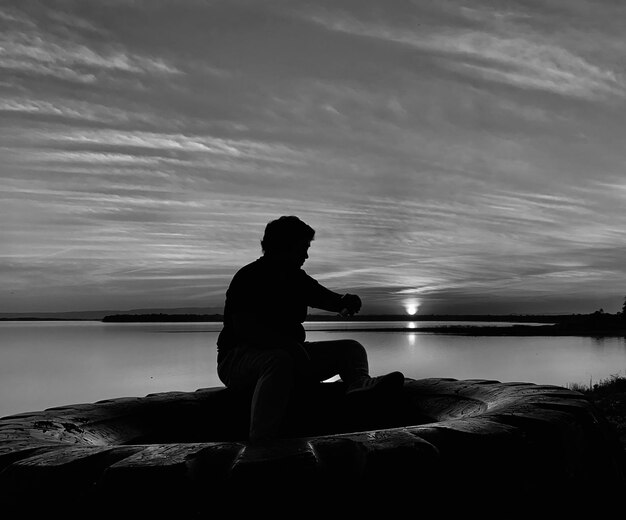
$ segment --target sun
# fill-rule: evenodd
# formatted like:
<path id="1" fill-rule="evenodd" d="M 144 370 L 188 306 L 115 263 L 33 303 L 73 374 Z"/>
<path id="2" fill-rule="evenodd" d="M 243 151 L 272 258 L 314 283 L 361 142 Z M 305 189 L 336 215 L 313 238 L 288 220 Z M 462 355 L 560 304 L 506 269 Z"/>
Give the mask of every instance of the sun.
<path id="1" fill-rule="evenodd" d="M 416 314 L 419 308 L 419 302 L 415 301 L 416 300 L 413 300 L 405 302 L 405 310 L 408 315 L 412 316 Z"/>

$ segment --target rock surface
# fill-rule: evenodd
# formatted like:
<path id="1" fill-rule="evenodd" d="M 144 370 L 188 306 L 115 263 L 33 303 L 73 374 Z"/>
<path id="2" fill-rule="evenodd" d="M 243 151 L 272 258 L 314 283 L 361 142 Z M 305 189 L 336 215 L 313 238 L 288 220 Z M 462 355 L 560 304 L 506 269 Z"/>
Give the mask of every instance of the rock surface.
<path id="1" fill-rule="evenodd" d="M 495 505 L 552 504 L 559 509 L 575 497 L 578 503 L 605 504 L 621 497 L 625 490 L 619 444 L 601 413 L 579 393 L 558 386 L 435 378 L 405 381 L 402 397 L 391 403 L 369 401 L 356 406 L 343 400 L 343 383 L 324 383 L 294 406 L 285 425 L 285 438 L 263 446 L 251 446 L 245 441 L 250 399 L 223 388 L 200 389 L 195 392 L 172 392 L 65 406 L 0 418 L 0 487 L 12 504 L 50 504 L 69 494 L 76 510 L 137 513 L 174 511 L 191 515 L 214 511 L 217 504 L 229 503 L 232 512 L 263 508 L 263 504 L 292 502 L 308 509 L 353 508 L 355 502 L 414 506 L 418 510 L 460 507 L 465 510 Z"/>

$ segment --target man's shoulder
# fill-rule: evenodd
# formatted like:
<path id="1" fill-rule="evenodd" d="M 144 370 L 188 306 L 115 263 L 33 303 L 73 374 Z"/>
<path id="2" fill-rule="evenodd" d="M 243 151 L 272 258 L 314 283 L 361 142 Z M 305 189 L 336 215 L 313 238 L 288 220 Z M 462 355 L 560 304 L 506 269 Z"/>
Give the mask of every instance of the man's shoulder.
<path id="1" fill-rule="evenodd" d="M 244 280 L 268 277 L 275 277 L 275 275 L 288 275 L 288 279 L 295 281 L 317 282 L 316 280 L 301 268 L 295 269 L 287 273 L 282 269 L 273 264 L 263 257 L 260 257 L 255 260 L 241 267 L 234 275 L 233 280 Z"/>
<path id="2" fill-rule="evenodd" d="M 299 269 L 299 271 L 298 275 L 304 280 L 310 283 L 310 282 L 319 283 L 314 277 L 310 275 L 303 269 Z"/>
<path id="3" fill-rule="evenodd" d="M 264 266 L 261 257 L 243 266 L 237 270 L 235 274 L 233 279 L 246 278 L 252 276 L 256 276 L 264 270 Z"/>

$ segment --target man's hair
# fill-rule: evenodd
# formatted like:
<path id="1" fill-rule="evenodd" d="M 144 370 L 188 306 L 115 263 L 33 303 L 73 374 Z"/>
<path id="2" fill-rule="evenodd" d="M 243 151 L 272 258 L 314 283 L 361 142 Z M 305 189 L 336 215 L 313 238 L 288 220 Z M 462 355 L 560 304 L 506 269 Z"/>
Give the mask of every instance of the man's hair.
<path id="1" fill-rule="evenodd" d="M 263 238 L 261 242 L 262 249 L 264 253 L 270 253 L 283 250 L 297 242 L 303 240 L 310 241 L 314 240 L 315 230 L 295 216 L 282 216 L 279 218 L 269 222 L 266 226 Z"/>

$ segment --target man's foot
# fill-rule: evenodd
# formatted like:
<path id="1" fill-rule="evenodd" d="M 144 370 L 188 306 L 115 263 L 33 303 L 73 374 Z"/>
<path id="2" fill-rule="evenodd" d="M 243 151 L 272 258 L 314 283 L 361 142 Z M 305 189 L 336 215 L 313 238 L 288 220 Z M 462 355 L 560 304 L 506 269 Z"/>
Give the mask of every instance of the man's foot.
<path id="1" fill-rule="evenodd" d="M 391 396 L 399 394 L 404 384 L 404 374 L 398 371 L 395 371 L 382 376 L 371 377 L 353 384 L 346 389 L 346 397 L 367 396 Z"/>

